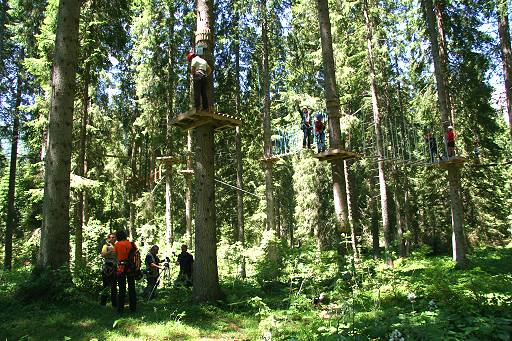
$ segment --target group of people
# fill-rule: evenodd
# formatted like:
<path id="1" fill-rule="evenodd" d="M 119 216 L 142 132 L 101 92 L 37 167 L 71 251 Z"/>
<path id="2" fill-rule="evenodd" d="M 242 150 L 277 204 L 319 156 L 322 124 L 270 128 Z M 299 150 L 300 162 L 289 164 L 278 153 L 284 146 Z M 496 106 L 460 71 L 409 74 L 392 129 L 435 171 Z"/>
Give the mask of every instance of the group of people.
<path id="1" fill-rule="evenodd" d="M 301 110 L 299 106 L 297 108 L 300 115 L 301 119 L 300 127 L 303 132 L 303 148 L 312 149 L 312 136 L 313 128 L 317 144 L 317 151 L 318 153 L 322 152 L 326 150 L 325 137 L 325 125 L 322 113 L 317 113 L 314 117 L 314 122 L 313 119 L 313 114 L 310 108 L 305 105 Z"/>
<path id="2" fill-rule="evenodd" d="M 137 246 L 132 242 L 128 240 L 126 231 L 121 230 L 114 233 L 109 233 L 106 242 L 101 251 L 101 256 L 103 260 L 102 273 L 103 288 L 100 300 L 100 305 L 106 305 L 108 298 L 108 291 L 110 291 L 110 299 L 113 307 L 116 307 L 119 313 L 123 313 L 124 309 L 126 293 L 128 291 L 129 305 L 130 311 L 136 311 L 137 301 L 135 286 L 136 273 L 128 265 L 129 256 L 132 249 L 136 250 Z M 169 259 L 162 263 L 158 256 L 159 248 L 157 245 L 153 245 L 146 256 L 144 263 L 147 284 L 143 292 L 143 297 L 149 300 L 156 295 L 156 290 L 159 284 L 160 272 L 169 268 Z M 187 286 L 192 285 L 193 264 L 194 260 L 192 255 L 187 252 L 188 248 L 185 244 L 181 246 L 181 253 L 177 256 L 176 265 L 180 265 L 180 271 L 176 283 L 182 283 Z"/>
<path id="3" fill-rule="evenodd" d="M 443 160 L 443 155 L 438 153 L 438 149 L 436 137 L 433 135 L 430 129 L 426 129 L 425 136 L 425 142 L 427 149 L 430 163 L 436 162 L 436 158 L 439 158 L 439 162 Z M 449 159 L 455 156 L 455 133 L 453 128 L 450 124 L 447 129 L 446 139 L 447 155 Z"/>
<path id="4" fill-rule="evenodd" d="M 207 91 L 208 81 L 208 77 L 212 74 L 212 69 L 205 59 L 192 52 L 187 53 L 187 59 L 190 63 L 190 71 L 193 81 L 195 110 L 198 111 L 202 110 L 209 111 L 209 104 Z M 310 108 L 304 106 L 301 111 L 300 106 L 298 109 L 301 119 L 300 127 L 303 132 L 303 148 L 312 149 L 312 135 L 313 129 L 317 143 L 317 152 L 319 153 L 325 151 L 326 147 L 325 138 L 325 124 L 321 113 L 317 113 L 313 118 L 313 114 Z"/>

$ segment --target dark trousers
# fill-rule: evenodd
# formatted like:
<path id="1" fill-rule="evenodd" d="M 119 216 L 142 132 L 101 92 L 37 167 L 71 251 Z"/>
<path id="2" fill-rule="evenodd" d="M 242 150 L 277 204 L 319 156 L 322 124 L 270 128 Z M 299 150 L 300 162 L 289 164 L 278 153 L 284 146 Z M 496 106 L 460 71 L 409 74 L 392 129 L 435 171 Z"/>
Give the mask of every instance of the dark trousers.
<path id="1" fill-rule="evenodd" d="M 117 278 L 119 289 L 118 304 L 117 308 L 119 312 L 123 312 L 124 308 L 125 299 L 126 293 L 126 284 L 128 284 L 128 288 L 129 304 L 131 312 L 136 310 L 136 302 L 135 281 L 134 276 L 129 274 L 122 273 L 118 273 Z"/>
<path id="2" fill-rule="evenodd" d="M 319 132 L 314 135 L 316 135 L 317 143 L 317 149 L 318 153 L 322 152 L 326 150 L 325 139 L 325 132 Z"/>
<path id="3" fill-rule="evenodd" d="M 149 299 L 156 296 L 156 292 L 158 284 L 157 281 L 158 277 L 153 276 L 149 277 L 148 275 L 147 280 L 147 285 L 144 291 L 144 296 L 148 299 Z M 151 298 L 150 296 L 151 294 Z"/>
<path id="4" fill-rule="evenodd" d="M 307 147 L 306 146 L 306 144 L 308 148 L 311 148 L 312 139 L 311 135 L 312 131 L 312 127 L 307 127 L 305 126 L 302 128 L 304 136 L 303 137 L 303 148 Z"/>
<path id="5" fill-rule="evenodd" d="M 194 87 L 194 95 L 195 107 L 198 111 L 201 107 L 201 98 L 202 100 L 202 107 L 204 110 L 208 110 L 207 86 L 208 82 L 207 84 L 208 77 L 204 77 L 200 79 L 194 79 L 193 83 Z"/>
<path id="6" fill-rule="evenodd" d="M 110 293 L 112 305 L 114 308 L 117 304 L 117 291 L 116 272 L 112 271 L 109 275 L 105 274 L 102 270 L 102 291 L 100 300 L 100 304 L 102 305 L 106 305 L 108 297 L 107 291 L 110 290 Z"/>

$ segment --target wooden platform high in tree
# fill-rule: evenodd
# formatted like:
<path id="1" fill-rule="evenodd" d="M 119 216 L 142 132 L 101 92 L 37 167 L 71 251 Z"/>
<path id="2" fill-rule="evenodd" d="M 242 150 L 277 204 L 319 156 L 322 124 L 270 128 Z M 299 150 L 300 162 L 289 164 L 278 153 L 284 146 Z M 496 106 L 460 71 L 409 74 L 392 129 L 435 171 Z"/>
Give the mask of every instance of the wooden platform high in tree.
<path id="1" fill-rule="evenodd" d="M 194 174 L 194 170 L 192 169 L 183 169 L 179 170 L 179 172 L 186 176 L 189 176 Z"/>
<path id="2" fill-rule="evenodd" d="M 314 157 L 318 159 L 320 161 L 332 161 L 338 159 L 345 160 L 350 159 L 354 159 L 362 157 L 362 155 L 355 152 L 350 151 L 342 149 L 328 149 L 324 151 L 314 155 Z"/>
<path id="3" fill-rule="evenodd" d="M 453 157 L 449 157 L 439 161 L 440 162 L 433 163 L 434 166 L 437 166 L 443 169 L 448 169 L 448 168 L 453 166 L 458 167 L 463 167 L 465 162 L 467 162 L 467 159 L 459 156 L 455 156 Z"/>
<path id="4" fill-rule="evenodd" d="M 178 127 L 182 129 L 187 130 L 191 129 L 207 124 L 212 124 L 215 129 L 220 129 L 229 127 L 233 127 L 241 125 L 242 121 L 236 117 L 226 114 L 203 110 L 199 111 L 193 109 L 179 115 L 171 120 L 171 125 Z"/>
<path id="5" fill-rule="evenodd" d="M 180 157 L 176 156 L 162 156 L 156 158 L 157 160 L 162 162 L 166 164 L 167 166 L 171 166 L 178 163 L 182 163 L 183 162 Z"/>
<path id="6" fill-rule="evenodd" d="M 269 156 L 268 156 L 260 158 L 260 162 L 270 163 L 274 163 L 278 162 L 281 158 L 281 157 L 273 155 Z"/>

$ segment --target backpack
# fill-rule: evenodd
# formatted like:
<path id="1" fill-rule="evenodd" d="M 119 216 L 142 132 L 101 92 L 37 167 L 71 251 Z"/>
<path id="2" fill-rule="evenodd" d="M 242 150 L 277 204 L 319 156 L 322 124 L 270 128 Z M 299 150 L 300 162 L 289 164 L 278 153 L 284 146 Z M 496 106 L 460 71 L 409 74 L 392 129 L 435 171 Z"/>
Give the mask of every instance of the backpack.
<path id="1" fill-rule="evenodd" d="M 124 272 L 126 272 L 134 274 L 135 279 L 138 280 L 142 279 L 141 262 L 140 252 L 133 242 L 131 242 L 131 248 L 129 251 L 127 260 L 124 268 Z"/>

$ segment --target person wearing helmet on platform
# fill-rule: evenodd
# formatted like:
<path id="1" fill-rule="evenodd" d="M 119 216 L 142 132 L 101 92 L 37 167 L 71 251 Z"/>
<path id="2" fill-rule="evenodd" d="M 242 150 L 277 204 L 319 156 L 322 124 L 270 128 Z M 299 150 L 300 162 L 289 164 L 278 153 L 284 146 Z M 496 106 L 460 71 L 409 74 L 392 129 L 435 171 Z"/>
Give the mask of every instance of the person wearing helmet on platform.
<path id="1" fill-rule="evenodd" d="M 201 110 L 201 103 L 203 110 L 208 111 L 209 105 L 207 95 L 208 77 L 212 71 L 206 60 L 197 55 L 193 52 L 188 52 L 187 59 L 190 63 L 190 71 L 193 79 L 194 97 L 195 107 L 197 111 Z"/>
<path id="2" fill-rule="evenodd" d="M 448 129 L 447 136 L 447 141 L 448 157 L 454 157 L 455 155 L 455 133 L 453 128 L 454 127 L 450 125 L 447 129 Z"/>
<path id="3" fill-rule="evenodd" d="M 325 151 L 326 148 L 325 143 L 325 125 L 323 121 L 323 117 L 321 113 L 317 113 L 315 117 L 314 125 L 316 141 L 317 141 L 317 152 L 319 153 Z"/>

